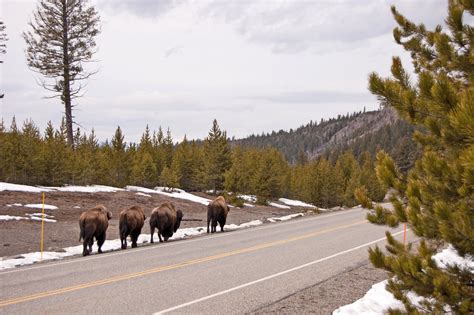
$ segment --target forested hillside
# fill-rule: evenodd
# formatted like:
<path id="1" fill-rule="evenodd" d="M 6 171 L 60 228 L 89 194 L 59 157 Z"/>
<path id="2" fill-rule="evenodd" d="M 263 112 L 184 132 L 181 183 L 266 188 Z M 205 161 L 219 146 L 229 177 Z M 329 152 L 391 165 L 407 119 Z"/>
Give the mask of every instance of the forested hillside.
<path id="1" fill-rule="evenodd" d="M 306 159 L 310 160 L 323 155 L 334 163 L 344 151 L 350 150 L 359 161 L 365 152 L 369 152 L 373 157 L 379 149 L 383 149 L 393 157 L 403 171 L 408 170 L 412 165 L 417 152 L 416 146 L 412 139 L 414 128 L 410 125 L 397 117 L 396 113 L 391 109 L 387 108 L 382 110 L 367 112 L 359 112 L 338 117 L 327 120 L 321 120 L 318 124 L 312 121 L 306 125 L 290 131 L 281 131 L 258 135 L 252 135 L 246 138 L 232 141 L 232 145 L 239 145 L 245 147 L 255 147 L 259 148 L 272 147 L 279 149 L 285 156 L 288 161 L 292 163 L 300 162 Z"/>

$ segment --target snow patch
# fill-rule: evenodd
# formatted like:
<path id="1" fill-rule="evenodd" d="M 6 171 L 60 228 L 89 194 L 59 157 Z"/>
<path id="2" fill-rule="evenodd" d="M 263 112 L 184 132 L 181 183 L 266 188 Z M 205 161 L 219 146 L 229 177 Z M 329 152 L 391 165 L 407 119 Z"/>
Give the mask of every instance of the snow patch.
<path id="1" fill-rule="evenodd" d="M 153 197 L 151 195 L 140 192 L 137 192 L 136 195 L 148 197 Z"/>
<path id="2" fill-rule="evenodd" d="M 13 204 L 7 204 L 7 207 L 13 207 L 11 206 L 20 207 L 23 205 L 20 203 L 15 203 Z"/>
<path id="3" fill-rule="evenodd" d="M 388 279 L 379 283 L 373 285 L 372 287 L 362 298 L 351 304 L 343 306 L 337 309 L 332 313 L 333 315 L 352 314 L 382 314 L 389 308 L 393 308 L 404 309 L 403 303 L 395 298 L 392 294 L 385 289 Z"/>
<path id="4" fill-rule="evenodd" d="M 448 247 L 435 255 L 432 256 L 432 258 L 440 268 L 447 268 L 448 266 L 452 266 L 456 265 L 462 269 L 467 269 L 471 270 L 471 273 L 474 273 L 474 257 L 467 255 L 465 257 L 461 257 L 456 250 L 450 243 Z"/>
<path id="5" fill-rule="evenodd" d="M 291 209 L 291 207 L 286 205 L 279 204 L 274 202 L 269 202 L 268 205 L 271 206 L 283 209 Z"/>
<path id="6" fill-rule="evenodd" d="M 255 206 L 249 203 L 244 203 L 244 206 L 254 208 L 252 207 L 256 207 Z"/>
<path id="7" fill-rule="evenodd" d="M 292 219 L 296 217 L 301 217 L 305 215 L 302 213 L 295 213 L 297 214 L 293 214 L 280 217 L 275 217 L 267 218 L 268 221 L 273 223 L 275 222 L 282 221 L 286 221 Z"/>
<path id="8" fill-rule="evenodd" d="M 278 201 L 287 205 L 292 206 L 302 207 L 311 208 L 315 209 L 316 207 L 314 205 L 297 200 L 293 200 L 285 198 L 279 198 Z"/>
<path id="9" fill-rule="evenodd" d="M 29 208 L 43 209 L 43 205 L 41 204 L 27 204 L 23 206 Z M 55 210 L 59 208 L 53 205 L 49 205 L 45 204 L 44 207 L 44 209 L 49 210 Z"/>
<path id="10" fill-rule="evenodd" d="M 0 215 L 0 221 L 4 221 L 17 220 L 28 220 L 28 218 L 16 216 L 4 215 Z"/>
<path id="11" fill-rule="evenodd" d="M 254 203 L 257 201 L 257 197 L 254 195 L 238 195 L 238 198 L 244 199 L 246 201 Z"/>
<path id="12" fill-rule="evenodd" d="M 136 186 L 126 186 L 125 190 L 149 194 L 159 194 L 174 198 L 187 200 L 205 205 L 207 206 L 211 200 L 206 198 L 201 197 L 188 193 L 183 190 L 179 189 L 174 189 L 171 191 L 167 191 L 171 189 L 164 187 L 156 187 L 152 189 Z"/>
<path id="13" fill-rule="evenodd" d="M 30 192 L 36 193 L 43 192 L 47 192 L 52 190 L 46 188 L 23 185 L 0 182 L 0 191 L 11 191 Z"/>
<path id="14" fill-rule="evenodd" d="M 88 193 L 107 192 L 112 192 L 123 191 L 123 189 L 115 187 L 99 185 L 80 186 L 76 186 L 72 185 L 71 186 L 57 187 L 47 187 L 48 189 L 52 189 L 57 191 L 66 192 L 77 192 Z"/>
<path id="15" fill-rule="evenodd" d="M 76 209 L 80 209 L 82 207 L 78 206 L 75 206 L 72 208 Z"/>

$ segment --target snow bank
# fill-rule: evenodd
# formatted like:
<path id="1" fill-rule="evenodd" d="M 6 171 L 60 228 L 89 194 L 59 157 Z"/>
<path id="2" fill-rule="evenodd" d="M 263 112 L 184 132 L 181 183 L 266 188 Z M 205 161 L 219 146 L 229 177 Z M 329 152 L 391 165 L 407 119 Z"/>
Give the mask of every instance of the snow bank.
<path id="1" fill-rule="evenodd" d="M 293 200 L 284 198 L 279 198 L 278 201 L 287 205 L 292 206 L 302 207 L 311 208 L 315 209 L 316 207 L 314 205 L 310 204 L 297 200 Z"/>
<path id="2" fill-rule="evenodd" d="M 305 215 L 302 213 L 295 213 L 297 214 L 293 214 L 285 216 L 279 217 L 275 217 L 267 218 L 268 221 L 274 223 L 272 222 L 285 221 L 292 219 L 296 217 L 301 217 Z"/>
<path id="3" fill-rule="evenodd" d="M 37 193 L 42 192 L 46 192 L 51 191 L 50 189 L 42 187 L 38 187 L 23 185 L 0 182 L 0 191 L 11 191 L 30 192 Z"/>
<path id="4" fill-rule="evenodd" d="M 29 208 L 43 209 L 43 205 L 41 204 L 27 204 L 23 206 Z M 49 210 L 55 210 L 59 208 L 53 205 L 49 205 L 45 204 L 44 207 L 44 209 Z"/>
<path id="5" fill-rule="evenodd" d="M 291 209 L 291 207 L 286 205 L 279 204 L 274 202 L 269 202 L 268 205 L 271 206 L 283 209 Z"/>
<path id="6" fill-rule="evenodd" d="M 32 253 L 28 253 L 16 256 L 14 258 L 8 257 L 0 257 L 0 270 L 14 268 L 20 266 L 33 264 L 40 261 L 40 252 L 34 252 Z M 83 246 L 81 245 L 64 248 L 59 252 L 55 252 L 49 251 L 43 252 L 43 261 L 48 260 L 58 260 L 69 256 L 80 255 L 82 254 Z M 200 235 L 207 233 L 207 227 L 195 227 L 193 228 L 187 228 L 179 229 L 169 240 L 177 240 Z M 233 224 L 227 225 L 223 228 L 229 231 L 247 228 L 263 224 L 263 221 L 258 220 L 247 222 L 239 225 Z M 103 251 L 108 251 L 119 250 L 121 247 L 120 239 L 116 239 L 112 240 L 106 240 L 102 248 Z M 137 243 L 141 244 L 150 242 L 150 234 L 141 234 L 138 239 Z M 98 251 L 95 242 L 93 248 L 93 252 Z M 29 219 L 27 218 L 19 217 L 15 220 L 25 219 Z M 280 217 L 275 219 L 282 221 Z M 156 237 L 156 241 L 158 241 L 158 237 Z"/>
<path id="7" fill-rule="evenodd" d="M 337 309 L 332 313 L 333 315 L 352 314 L 382 314 L 389 308 L 397 308 L 404 309 L 403 303 L 395 298 L 392 294 L 385 289 L 386 283 L 387 285 L 387 280 L 378 283 L 373 285 L 372 287 L 362 298 L 351 304 L 343 306 Z"/>
<path id="8" fill-rule="evenodd" d="M 456 265 L 462 269 L 469 269 L 474 274 L 474 257 L 469 256 L 463 257 L 460 256 L 454 247 L 450 244 L 447 248 L 433 256 L 432 258 L 440 268 L 447 268 L 449 264 L 450 266 Z"/>

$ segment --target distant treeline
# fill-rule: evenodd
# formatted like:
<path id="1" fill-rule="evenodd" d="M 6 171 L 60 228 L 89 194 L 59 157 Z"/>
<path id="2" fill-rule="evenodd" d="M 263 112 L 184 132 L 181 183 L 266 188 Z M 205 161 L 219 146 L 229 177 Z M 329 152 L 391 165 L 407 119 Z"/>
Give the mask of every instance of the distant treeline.
<path id="1" fill-rule="evenodd" d="M 100 144 L 93 130 L 89 135 L 77 129 L 74 138 L 75 147 L 71 148 L 67 142 L 65 123 L 56 130 L 50 122 L 42 134 L 32 120 L 25 121 L 20 129 L 13 118 L 10 128 L 6 128 L 2 122 L 0 126 L 0 181 L 20 184 L 54 186 L 68 184 L 82 185 L 99 184 L 120 187 L 127 185 L 137 185 L 147 187 L 154 187 L 158 185 L 183 189 L 189 191 L 225 190 L 231 192 L 257 195 L 260 202 L 281 197 L 286 197 L 303 200 L 322 207 L 330 207 L 340 205 L 353 206 L 356 202 L 353 195 L 354 188 L 364 186 L 370 198 L 380 201 L 386 192 L 377 181 L 374 169 L 373 158 L 369 153 L 364 153 L 358 161 L 350 151 L 346 151 L 330 159 L 322 157 L 309 161 L 303 158 L 297 163 L 288 163 L 283 154 L 279 150 L 270 147 L 260 148 L 230 146 L 225 132 L 221 131 L 215 119 L 207 138 L 203 141 L 189 141 L 185 138 L 178 144 L 174 144 L 170 131 L 163 132 L 161 127 L 156 131 L 151 131 L 147 125 L 139 143 L 127 143 L 119 126 L 111 140 Z"/>

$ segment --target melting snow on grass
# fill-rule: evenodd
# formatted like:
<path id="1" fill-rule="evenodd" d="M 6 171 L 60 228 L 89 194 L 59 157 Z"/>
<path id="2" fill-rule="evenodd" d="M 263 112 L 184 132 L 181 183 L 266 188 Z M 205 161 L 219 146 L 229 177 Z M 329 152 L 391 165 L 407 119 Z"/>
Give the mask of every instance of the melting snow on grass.
<path id="1" fill-rule="evenodd" d="M 388 280 L 385 280 L 372 286 L 372 288 L 366 293 L 364 297 L 351 304 L 336 309 L 333 313 L 338 315 L 343 314 L 381 314 L 386 312 L 389 308 L 405 310 L 403 303 L 395 298 L 392 293 L 391 293 L 385 289 Z M 448 247 L 435 255 L 432 256 L 432 258 L 440 268 L 446 268 L 449 266 L 458 265 L 460 268 L 474 271 L 474 258 L 470 256 L 461 257 L 451 244 Z M 413 305 L 419 305 L 423 298 L 412 292 L 408 292 L 407 297 Z M 446 312 L 451 312 L 447 307 Z"/>
<path id="2" fill-rule="evenodd" d="M 40 252 L 33 252 L 15 256 L 14 258 L 8 257 L 0 257 L 0 270 L 14 268 L 20 266 L 33 264 L 40 261 Z M 55 252 L 49 251 L 43 252 L 43 261 L 48 260 L 58 260 L 68 256 L 81 255 L 83 248 L 82 244 L 77 246 L 68 247 L 59 252 Z M 193 228 L 187 228 L 179 229 L 169 240 L 177 240 L 208 233 L 206 227 L 195 227 Z M 228 231 L 241 229 L 261 225 L 264 223 L 258 219 L 238 225 L 234 224 L 226 225 L 224 229 Z M 119 250 L 121 247 L 120 239 L 116 239 L 112 240 L 107 240 L 102 247 L 103 251 L 108 251 Z M 141 234 L 137 242 L 141 244 L 150 242 L 150 234 Z M 277 221 L 281 221 L 288 220 L 290 216 L 286 216 L 281 218 L 273 218 Z M 93 253 L 97 253 L 97 247 L 94 242 Z M 28 219 L 19 216 L 17 220 Z M 34 218 L 38 214 L 32 214 Z M 128 246 L 130 247 L 131 243 L 129 241 Z M 156 241 L 158 241 L 158 237 L 155 237 Z M 302 217 L 302 214 L 297 215 Z"/>

